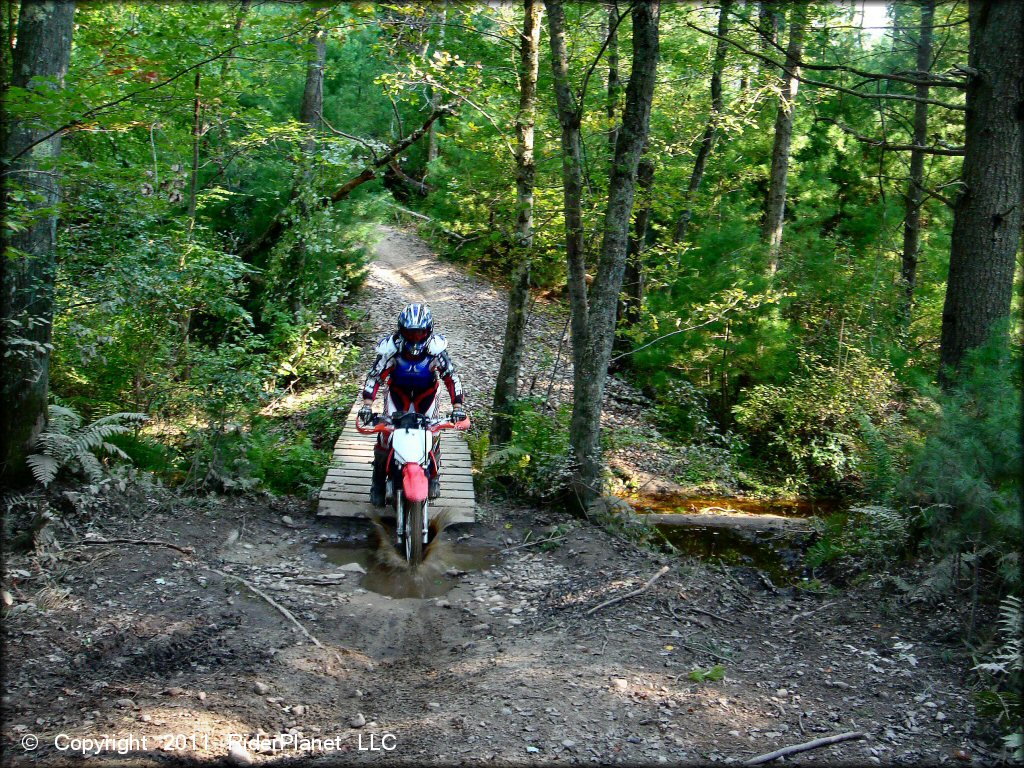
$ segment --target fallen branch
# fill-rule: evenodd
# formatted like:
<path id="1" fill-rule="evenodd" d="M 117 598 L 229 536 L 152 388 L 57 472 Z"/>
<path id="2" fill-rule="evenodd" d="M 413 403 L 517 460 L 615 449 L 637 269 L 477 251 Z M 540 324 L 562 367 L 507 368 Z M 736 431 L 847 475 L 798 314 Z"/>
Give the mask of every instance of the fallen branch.
<path id="1" fill-rule="evenodd" d="M 555 537 L 551 537 L 544 539 L 540 539 L 501 550 L 501 553 L 507 553 L 521 549 L 550 542 L 557 541 L 564 539 L 567 535 L 563 535 Z"/>
<path id="2" fill-rule="evenodd" d="M 178 551 L 188 555 L 194 554 L 194 550 L 189 548 L 183 547 L 167 542 L 156 540 L 140 540 L 118 539 L 86 539 L 76 543 L 78 545 L 99 545 L 122 544 L 149 546 L 158 546 L 167 547 Z"/>
<path id="3" fill-rule="evenodd" d="M 782 748 L 750 759 L 744 762 L 745 765 L 756 765 L 772 761 L 782 757 L 830 745 L 849 740 L 865 738 L 866 734 L 859 731 L 843 733 L 817 739 L 807 742 Z"/>
<path id="4" fill-rule="evenodd" d="M 243 578 L 208 566 L 202 566 L 207 570 L 216 573 L 225 578 L 234 580 L 241 583 L 264 600 L 292 622 L 313 644 L 320 648 L 324 648 L 323 644 L 308 631 L 295 617 L 289 610 L 282 606 L 250 582 Z"/>
<path id="5" fill-rule="evenodd" d="M 585 614 L 587 616 L 591 615 L 600 609 L 636 596 L 642 593 L 646 590 L 657 580 L 669 570 L 669 566 L 664 566 L 642 586 L 630 592 L 606 601 L 588 610 Z"/>

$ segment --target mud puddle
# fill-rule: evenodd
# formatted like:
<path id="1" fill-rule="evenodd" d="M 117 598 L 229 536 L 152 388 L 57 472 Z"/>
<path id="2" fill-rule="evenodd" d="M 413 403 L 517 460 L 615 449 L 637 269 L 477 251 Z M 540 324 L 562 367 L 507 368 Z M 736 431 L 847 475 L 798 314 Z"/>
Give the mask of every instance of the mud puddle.
<path id="1" fill-rule="evenodd" d="M 367 541 L 350 541 L 318 545 L 317 550 L 326 556 L 327 561 L 339 566 L 355 563 L 367 570 L 360 581 L 360 587 L 394 598 L 428 598 L 441 596 L 457 585 L 459 575 L 468 571 L 485 570 L 498 563 L 498 549 L 451 540 L 445 532 L 434 534 L 424 554 L 424 562 L 414 571 L 394 547 L 394 534 L 390 527 L 380 525 Z"/>
<path id="2" fill-rule="evenodd" d="M 763 531 L 737 530 L 724 527 L 686 526 L 660 523 L 655 526 L 663 535 L 681 554 L 731 566 L 750 566 L 766 572 L 774 583 L 793 583 L 804 575 L 803 557 L 810 540 L 810 533 L 782 533 Z"/>

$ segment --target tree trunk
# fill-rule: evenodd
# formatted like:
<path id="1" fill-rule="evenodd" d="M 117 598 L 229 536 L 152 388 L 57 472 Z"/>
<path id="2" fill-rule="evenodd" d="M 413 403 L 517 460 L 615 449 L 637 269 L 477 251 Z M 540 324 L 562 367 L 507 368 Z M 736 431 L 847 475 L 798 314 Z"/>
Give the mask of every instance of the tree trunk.
<path id="1" fill-rule="evenodd" d="M 566 235 L 567 283 L 570 307 L 570 323 L 574 368 L 578 375 L 581 365 L 581 356 L 589 334 L 588 325 L 589 312 L 583 244 L 582 203 L 583 178 L 582 173 L 582 153 L 580 132 L 581 115 L 569 87 L 568 56 L 565 34 L 564 10 L 561 0 L 544 0 L 548 13 L 551 54 L 558 118 L 561 128 L 563 198 L 563 211 Z"/>
<path id="2" fill-rule="evenodd" d="M 427 139 L 427 162 L 428 166 L 427 173 L 429 173 L 429 164 L 439 157 L 439 148 L 437 134 L 437 122 L 431 124 Z M 443 49 L 445 36 L 447 16 L 447 0 L 442 0 L 439 23 L 438 43 L 437 48 Z M 437 97 L 432 88 L 428 86 L 427 91 L 431 110 L 435 109 L 438 105 Z M 426 172 L 423 177 L 426 178 Z"/>
<path id="3" fill-rule="evenodd" d="M 517 141 L 516 158 L 517 213 L 514 248 L 520 262 L 509 297 L 507 321 L 501 362 L 495 386 L 490 440 L 493 445 L 505 444 L 511 437 L 511 419 L 509 408 L 518 396 L 518 382 L 521 360 L 531 273 L 533 230 L 533 202 L 535 173 L 534 140 L 539 64 L 539 43 L 542 8 L 540 0 L 524 0 L 524 25 L 521 37 L 519 70 L 520 100 L 516 124 Z"/>
<path id="4" fill-rule="evenodd" d="M 777 43 L 780 23 L 780 13 L 777 7 L 778 3 L 774 0 L 758 0 L 758 31 L 760 39 L 760 52 L 770 58 L 774 58 L 777 52 L 775 47 Z M 758 75 L 760 75 L 768 65 L 758 58 L 756 66 Z"/>
<path id="5" fill-rule="evenodd" d="M 952 384 L 967 352 L 986 342 L 995 328 L 1010 315 L 1016 254 L 1021 244 L 1022 202 L 1024 192 L 1024 4 L 996 0 L 971 0 L 969 7 L 969 74 L 966 93 L 965 153 L 962 174 L 963 187 L 955 203 L 950 265 L 943 315 L 940 348 L 940 380 L 946 387 Z"/>
<path id="6" fill-rule="evenodd" d="M 632 341 L 627 333 L 637 325 L 640 319 L 644 293 L 644 270 L 643 257 L 652 204 L 651 195 L 654 178 L 654 164 L 645 153 L 639 162 L 637 174 L 638 207 L 634 216 L 633 230 L 628 242 L 626 264 L 623 279 L 622 293 L 617 310 L 617 333 L 613 350 L 620 354 L 628 352 L 632 346 Z M 618 365 L 623 368 L 630 367 L 632 358 L 626 355 Z"/>
<path id="7" fill-rule="evenodd" d="M 608 42 L 607 47 L 608 66 L 607 95 L 606 109 L 609 127 L 608 139 L 609 153 L 609 159 L 614 159 L 618 130 L 617 120 L 619 96 L 621 88 L 621 81 L 619 73 L 618 34 L 618 7 L 617 0 L 613 0 L 608 6 L 607 25 Z"/>
<path id="8" fill-rule="evenodd" d="M 789 40 L 787 48 L 785 70 L 782 74 L 780 83 L 782 91 L 776 117 L 769 186 L 764 225 L 763 236 L 769 247 L 769 273 L 772 277 L 777 272 L 782 243 L 788 178 L 788 170 L 795 112 L 795 104 L 799 82 L 799 67 L 802 54 L 807 9 L 801 2 L 792 7 L 789 23 Z"/>
<path id="9" fill-rule="evenodd" d="M 928 139 L 928 105 L 925 101 L 929 95 L 929 85 L 920 84 L 915 87 L 915 94 L 919 100 L 914 104 L 913 146 L 923 148 L 911 150 L 909 177 L 906 195 L 906 212 L 905 216 L 901 274 L 904 292 L 904 299 L 902 312 L 905 325 L 909 324 L 912 312 L 920 239 L 921 208 L 924 198 L 924 169 L 925 153 L 923 149 Z M 917 46 L 917 73 L 922 77 L 931 70 L 931 59 L 935 0 L 923 0 L 920 9 L 920 22 Z"/>
<path id="10" fill-rule="evenodd" d="M 307 137 L 303 144 L 303 157 L 297 183 L 297 203 L 301 220 L 306 221 L 312 212 L 303 191 L 311 186 L 313 176 L 311 172 L 317 141 L 317 133 L 321 126 L 323 106 L 323 84 L 326 61 L 326 34 L 321 30 L 315 30 L 309 41 L 312 47 L 307 63 L 306 77 L 300 111 L 300 120 L 308 126 Z M 304 237 L 299 237 L 287 255 L 283 276 L 286 288 L 288 307 L 297 322 L 305 307 L 305 298 L 303 289 L 308 247 Z"/>
<path id="11" fill-rule="evenodd" d="M 589 314 L 589 332 L 585 340 L 573 337 L 573 347 L 583 347 L 576 356 L 581 363 L 574 372 L 574 398 L 570 437 L 574 463 L 573 489 L 583 510 L 601 493 L 600 419 L 605 381 L 614 338 L 616 311 L 625 268 L 629 227 L 634 201 L 639 160 L 649 132 L 649 121 L 656 77 L 659 48 L 658 32 L 659 6 L 658 2 L 635 2 L 632 11 L 632 43 L 633 63 L 626 91 L 626 101 L 610 178 L 601 252 L 591 295 Z"/>
<path id="12" fill-rule="evenodd" d="M 705 170 L 707 161 L 717 138 L 720 115 L 723 110 L 722 83 L 722 73 L 724 69 L 728 43 L 724 40 L 728 32 L 728 15 L 733 0 L 721 0 L 714 61 L 710 83 L 711 99 L 711 107 L 706 126 L 695 160 L 684 202 L 684 208 L 677 221 L 673 234 L 673 242 L 678 243 L 684 240 L 692 214 L 691 205 L 701 183 Z"/>
<path id="13" fill-rule="evenodd" d="M 56 262 L 57 205 L 60 198 L 57 163 L 61 147 L 60 133 L 44 141 L 39 140 L 54 129 L 26 120 L 7 123 L 0 147 L 4 185 L 3 208 L 5 215 L 13 202 L 9 194 L 12 187 L 34 193 L 24 205 L 33 215 L 27 228 L 17 233 L 3 227 L 4 239 L 0 261 L 0 450 L 0 485 L 16 485 L 31 479 L 24 459 L 46 424 Z M 73 28 L 74 2 L 43 2 L 39 0 L 23 0 L 20 10 L 16 47 L 12 56 L 12 87 L 38 90 L 54 87 L 37 79 L 53 78 L 60 89 L 69 65 Z M 15 161 L 6 161 L 31 146 Z"/>
<path id="14" fill-rule="evenodd" d="M 193 120 L 192 141 L 192 160 L 190 172 L 190 188 L 187 213 L 189 221 L 189 233 L 190 239 L 194 232 L 197 203 L 200 141 L 202 133 L 202 103 L 200 94 L 201 76 L 201 70 L 197 68 L 194 78 Z"/>

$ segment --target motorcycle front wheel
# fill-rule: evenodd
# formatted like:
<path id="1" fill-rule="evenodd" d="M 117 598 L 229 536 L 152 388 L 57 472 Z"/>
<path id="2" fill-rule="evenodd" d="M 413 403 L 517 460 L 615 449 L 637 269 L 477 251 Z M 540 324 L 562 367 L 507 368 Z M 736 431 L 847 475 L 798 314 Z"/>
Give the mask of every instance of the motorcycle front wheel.
<path id="1" fill-rule="evenodd" d="M 416 568 L 423 560 L 424 545 L 423 540 L 424 502 L 407 502 L 405 507 L 404 524 L 405 554 L 408 562 L 412 568 Z"/>

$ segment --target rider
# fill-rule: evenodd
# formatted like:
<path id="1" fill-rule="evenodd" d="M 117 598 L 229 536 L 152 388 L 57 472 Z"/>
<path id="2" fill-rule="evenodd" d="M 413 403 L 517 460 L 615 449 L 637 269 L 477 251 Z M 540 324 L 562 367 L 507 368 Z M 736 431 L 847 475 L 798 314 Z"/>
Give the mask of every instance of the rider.
<path id="1" fill-rule="evenodd" d="M 433 318 L 428 305 L 416 303 L 406 306 L 398 316 L 397 331 L 381 339 L 376 348 L 377 356 L 364 384 L 363 405 L 358 413 L 361 423 L 368 424 L 373 418 L 371 407 L 380 385 L 387 382 L 388 391 L 383 412 L 390 415 L 396 411 L 415 411 L 435 418 L 439 405 L 437 395 L 439 378 L 445 382 L 452 404 L 452 422 L 466 419 L 461 381 L 447 350 L 445 336 L 433 333 Z M 387 471 L 388 446 L 385 435 L 381 432 L 375 445 L 370 495 L 373 506 L 384 506 Z M 438 464 L 440 453 L 439 441 L 435 438 L 433 457 L 429 470 L 429 499 L 439 496 Z"/>

